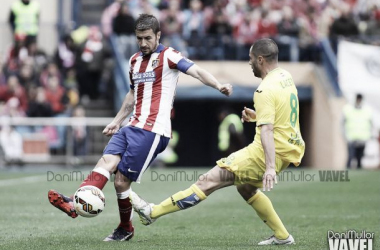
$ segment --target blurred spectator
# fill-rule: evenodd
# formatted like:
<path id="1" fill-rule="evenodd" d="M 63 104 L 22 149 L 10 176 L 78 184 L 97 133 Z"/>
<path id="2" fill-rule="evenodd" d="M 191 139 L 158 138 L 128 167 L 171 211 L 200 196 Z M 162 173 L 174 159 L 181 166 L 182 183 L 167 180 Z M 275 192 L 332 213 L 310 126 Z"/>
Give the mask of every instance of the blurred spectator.
<path id="1" fill-rule="evenodd" d="M 23 148 L 23 140 L 21 134 L 16 131 L 13 126 L 7 125 L 3 125 L 0 132 L 0 145 L 4 153 L 5 160 L 6 162 L 11 164 L 13 163 L 21 165 L 22 164 Z"/>
<path id="2" fill-rule="evenodd" d="M 232 33 L 232 28 L 228 21 L 228 18 L 222 13 L 217 13 L 214 18 L 211 22 L 211 24 L 208 30 L 208 33 L 212 35 L 219 36 L 224 37 L 222 38 L 231 37 Z"/>
<path id="3" fill-rule="evenodd" d="M 90 30 L 90 28 L 84 25 L 81 26 L 71 32 L 70 35 L 71 36 L 73 40 L 75 45 L 79 45 L 83 43 L 87 40 Z"/>
<path id="4" fill-rule="evenodd" d="M 87 154 L 87 141 L 88 141 L 86 121 L 85 118 L 85 110 L 82 106 L 78 106 L 74 108 L 72 116 L 73 118 L 77 118 L 79 119 L 77 124 L 72 127 L 72 131 L 74 146 L 74 155 L 77 156 L 83 156 Z"/>
<path id="5" fill-rule="evenodd" d="M 77 88 L 72 88 L 68 89 L 65 95 L 66 95 L 67 101 L 67 107 L 69 110 L 69 111 L 73 110 L 73 108 L 79 104 L 80 98 L 79 92 Z"/>
<path id="6" fill-rule="evenodd" d="M 202 2 L 199 0 L 190 0 L 190 9 L 184 11 L 183 32 L 183 37 L 186 41 L 188 46 L 187 49 L 188 49 L 189 57 L 194 58 L 201 58 L 208 52 L 200 50 L 203 48 L 203 39 L 205 35 L 205 29 L 206 31 L 205 22 L 205 17 L 202 8 Z"/>
<path id="7" fill-rule="evenodd" d="M 345 5 L 344 4 L 341 8 L 341 12 L 340 17 L 335 20 L 332 24 L 329 35 L 332 46 L 336 54 L 337 50 L 337 45 L 339 37 L 344 37 L 357 36 L 359 33 L 357 25 L 354 20 L 349 8 L 349 6 Z"/>
<path id="8" fill-rule="evenodd" d="M 240 60 L 247 60 L 249 56 L 247 52 L 255 40 L 257 35 L 257 23 L 253 20 L 253 16 L 251 12 L 246 12 L 248 13 L 245 13 L 244 17 L 240 24 L 237 25 L 235 31 L 234 37 L 236 42 L 237 42 L 237 59 Z"/>
<path id="9" fill-rule="evenodd" d="M 57 77 L 58 79 L 59 84 L 61 84 L 61 79 L 62 79 L 61 75 L 57 66 L 54 62 L 49 62 L 46 68 L 41 72 L 39 81 L 41 86 L 45 87 L 49 86 L 48 85 L 49 78 L 53 77 Z"/>
<path id="10" fill-rule="evenodd" d="M 75 69 L 70 69 L 67 73 L 66 79 L 64 81 L 64 86 L 66 90 L 66 92 L 65 94 L 67 99 L 66 102 L 68 110 L 71 111 L 74 107 L 78 105 L 80 100 L 80 94 L 79 96 L 78 86 L 76 78 L 76 73 Z"/>
<path id="11" fill-rule="evenodd" d="M 284 35 L 292 37 L 298 37 L 300 29 L 297 18 L 295 16 L 291 7 L 287 6 L 284 6 L 282 14 L 282 18 L 281 22 L 278 23 L 277 27 L 279 35 Z"/>
<path id="12" fill-rule="evenodd" d="M 170 0 L 169 3 L 168 9 L 161 11 L 161 30 L 163 39 L 163 43 L 168 45 L 179 51 L 181 51 L 184 56 L 187 56 L 186 48 L 181 36 L 182 32 L 183 17 L 183 13 L 180 9 L 180 5 L 179 1 L 175 0 Z"/>
<path id="13" fill-rule="evenodd" d="M 113 32 L 118 35 L 133 35 L 134 33 L 134 23 L 135 21 L 133 17 L 130 13 L 128 5 L 126 3 L 122 3 L 120 7 L 117 13 L 117 14 L 113 20 L 112 24 L 113 28 Z"/>
<path id="14" fill-rule="evenodd" d="M 134 27 L 134 23 L 135 21 L 129 10 L 128 4 L 123 3 L 120 8 L 117 15 L 113 21 L 113 28 L 114 32 L 118 37 L 119 45 L 119 50 L 122 55 L 126 58 L 128 58 L 138 51 L 137 43 L 136 41 Z"/>
<path id="15" fill-rule="evenodd" d="M 39 72 L 41 72 L 48 62 L 48 58 L 46 54 L 43 50 L 39 49 L 37 45 L 37 42 L 33 41 L 27 44 L 28 57 L 27 62 L 23 62 L 24 64 L 27 63 L 34 68 L 34 71 Z"/>
<path id="16" fill-rule="evenodd" d="M 309 8 L 305 15 L 301 15 L 299 19 L 300 23 L 299 44 L 300 51 L 299 60 L 302 61 L 317 61 L 318 59 L 319 48 L 318 33 L 318 26 L 317 22 L 318 20 L 318 16 L 314 8 Z"/>
<path id="17" fill-rule="evenodd" d="M 234 29 L 238 28 L 238 27 L 243 20 L 246 13 L 251 11 L 248 7 L 245 0 L 229 0 L 227 4 L 225 9 L 230 22 Z M 257 10 L 259 9 L 258 7 Z"/>
<path id="18" fill-rule="evenodd" d="M 26 47 L 25 46 L 25 42 L 26 36 L 23 34 L 16 34 L 14 37 L 14 44 L 8 50 L 6 54 L 5 64 L 4 67 L 4 71 L 7 76 L 14 74 L 18 72 L 20 66 L 23 62 L 28 56 L 28 52 Z"/>
<path id="19" fill-rule="evenodd" d="M 230 59 L 233 57 L 232 50 L 233 52 L 232 41 L 232 28 L 228 21 L 228 18 L 221 12 L 215 14 L 215 15 L 208 30 L 208 34 L 210 35 L 209 40 L 209 45 L 211 49 L 209 50 L 212 54 L 212 59 L 223 59 L 227 58 Z"/>
<path id="20" fill-rule="evenodd" d="M 371 138 L 372 132 L 372 112 L 370 108 L 363 106 L 363 97 L 361 94 L 357 94 L 354 106 L 349 104 L 344 107 L 344 130 L 347 143 L 348 147 L 348 153 L 347 168 L 351 168 L 351 162 L 355 157 L 357 161 L 357 168 L 362 168 L 361 160 L 364 155 L 365 145 L 367 141 Z"/>
<path id="21" fill-rule="evenodd" d="M 135 19 L 137 19 L 140 14 L 149 14 L 154 15 L 159 21 L 160 19 L 160 12 L 157 7 L 159 5 L 157 5 L 155 0 L 135 0 L 136 3 L 135 4 L 131 3 L 131 2 L 135 2 L 133 0 L 130 2 L 134 7 L 131 6 L 130 8 L 133 9 L 132 15 L 133 14 Z"/>
<path id="22" fill-rule="evenodd" d="M 299 57 L 298 40 L 300 29 L 298 21 L 293 12 L 292 8 L 285 6 L 282 11 L 282 20 L 277 24 L 278 34 L 276 40 L 279 47 L 279 60 L 281 61 L 285 60 L 289 61 L 298 61 Z"/>
<path id="23" fill-rule="evenodd" d="M 75 66 L 76 58 L 76 52 L 77 54 L 76 47 L 74 41 L 70 35 L 65 35 L 59 43 L 57 50 L 55 54 L 55 61 L 63 76 L 66 77 L 67 72 Z"/>
<path id="24" fill-rule="evenodd" d="M 124 0 L 117 0 L 114 2 L 105 9 L 102 14 L 101 21 L 101 28 L 102 32 L 106 37 L 110 36 L 113 32 L 113 21 L 114 19 L 117 15 L 120 9 L 121 4 L 125 2 Z"/>
<path id="25" fill-rule="evenodd" d="M 64 111 L 65 107 L 63 102 L 65 95 L 65 91 L 64 89 L 61 85 L 60 87 L 59 78 L 55 76 L 52 76 L 48 78 L 47 85 L 45 89 L 46 99 L 50 104 L 54 113 L 54 114 L 58 114 Z"/>
<path id="26" fill-rule="evenodd" d="M 365 33 L 366 35 L 373 36 L 380 36 L 380 8 L 377 6 L 375 4 L 369 12 L 369 17 L 367 23 L 366 21 Z M 380 42 L 377 44 L 380 45 Z"/>
<path id="27" fill-rule="evenodd" d="M 54 115 L 52 108 L 50 104 L 46 99 L 46 97 L 45 90 L 41 87 L 37 87 L 39 88 L 33 88 L 30 92 L 30 99 L 27 112 L 27 116 L 30 117 L 50 117 Z"/>
<path id="28" fill-rule="evenodd" d="M 36 76 L 33 67 L 29 64 L 23 64 L 20 69 L 18 77 L 19 79 L 20 84 L 26 89 L 27 89 L 31 86 L 36 85 Z"/>
<path id="29" fill-rule="evenodd" d="M 4 108 L 3 111 L 3 116 L 12 117 L 24 117 L 25 115 L 25 113 L 22 107 L 21 107 L 19 99 L 15 97 L 11 97 L 6 103 Z"/>
<path id="30" fill-rule="evenodd" d="M 73 68 L 72 68 L 68 70 L 66 76 L 64 80 L 63 85 L 66 89 L 74 88 L 78 88 L 76 72 L 77 71 Z"/>
<path id="31" fill-rule="evenodd" d="M 104 67 L 106 59 L 110 57 L 110 52 L 106 42 L 104 40 L 101 32 L 97 26 L 91 26 L 89 34 L 87 40 L 82 44 L 79 50 L 80 52 L 79 62 L 77 70 L 77 76 L 79 87 L 79 91 L 81 96 L 87 95 L 91 99 L 97 99 L 99 96 L 99 85 Z"/>
<path id="32" fill-rule="evenodd" d="M 1 59 L 0 60 L 0 86 L 6 85 L 6 77 L 4 73 L 3 67 Z"/>
<path id="33" fill-rule="evenodd" d="M 206 29 L 210 30 L 210 25 L 216 20 L 216 16 L 223 15 L 226 17 L 228 17 L 226 6 L 228 2 L 229 1 L 223 0 L 215 0 L 211 6 L 208 6 L 204 8 L 204 13 L 206 25 Z"/>
<path id="34" fill-rule="evenodd" d="M 267 10 L 263 10 L 261 14 L 261 17 L 257 25 L 257 39 L 266 38 L 274 38 L 277 34 L 277 27 L 275 23 L 269 18 L 268 12 Z"/>
<path id="35" fill-rule="evenodd" d="M 0 86 L 0 101 L 7 102 L 12 98 L 14 97 L 18 100 L 17 107 L 19 104 L 22 111 L 26 111 L 27 107 L 27 97 L 25 89 L 21 86 L 17 77 L 13 75 L 9 77 L 7 81 L 7 85 L 3 86 Z"/>
<path id="36" fill-rule="evenodd" d="M 9 22 L 11 26 L 12 30 L 14 34 L 25 34 L 27 37 L 27 43 L 35 42 L 38 34 L 39 28 L 39 17 L 40 7 L 38 1 L 28 0 L 17 0 L 12 4 L 9 18 Z"/>

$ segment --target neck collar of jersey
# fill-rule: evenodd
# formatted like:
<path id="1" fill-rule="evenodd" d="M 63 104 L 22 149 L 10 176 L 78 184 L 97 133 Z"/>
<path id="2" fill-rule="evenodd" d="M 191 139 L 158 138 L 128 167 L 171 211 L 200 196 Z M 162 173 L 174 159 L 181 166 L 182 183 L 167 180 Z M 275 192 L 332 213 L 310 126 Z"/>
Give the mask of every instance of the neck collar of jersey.
<path id="1" fill-rule="evenodd" d="M 158 53 L 162 52 L 165 48 L 165 47 L 164 45 L 160 43 L 157 47 L 155 51 L 150 54 L 146 55 L 144 55 L 141 51 L 140 54 L 142 56 L 146 56 L 150 55 L 154 53 Z"/>

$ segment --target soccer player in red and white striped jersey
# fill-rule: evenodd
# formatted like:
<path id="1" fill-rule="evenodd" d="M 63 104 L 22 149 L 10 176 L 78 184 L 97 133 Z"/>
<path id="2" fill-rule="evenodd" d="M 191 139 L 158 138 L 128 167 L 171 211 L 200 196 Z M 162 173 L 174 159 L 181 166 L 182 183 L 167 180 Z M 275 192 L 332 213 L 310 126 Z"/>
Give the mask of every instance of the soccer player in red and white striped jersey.
<path id="1" fill-rule="evenodd" d="M 81 186 L 91 185 L 103 189 L 111 174 L 116 173 L 114 185 L 117 193 L 120 216 L 120 225 L 103 241 L 123 241 L 131 239 L 134 233 L 134 229 L 132 225 L 132 206 L 129 198 L 131 191 L 131 182 L 140 182 L 142 175 L 159 153 L 165 149 L 171 136 L 171 123 L 170 116 L 174 100 L 177 83 L 180 72 L 187 74 L 199 80 L 206 85 L 212 87 L 227 96 L 232 95 L 232 86 L 228 84 L 220 84 L 215 77 L 186 58 L 179 52 L 170 47 L 166 47 L 159 43 L 161 34 L 158 20 L 153 15 L 143 14 L 135 21 L 135 32 L 140 51 L 132 56 L 129 61 L 130 90 L 127 94 L 119 111 L 113 120 L 102 132 L 106 135 L 112 137 L 105 149 L 102 157 L 93 170 Z M 73 218 L 77 217 L 71 199 L 53 190 L 49 190 L 48 198 L 52 204 Z M 121 128 L 121 124 L 133 111 L 133 114 L 125 127 Z"/>

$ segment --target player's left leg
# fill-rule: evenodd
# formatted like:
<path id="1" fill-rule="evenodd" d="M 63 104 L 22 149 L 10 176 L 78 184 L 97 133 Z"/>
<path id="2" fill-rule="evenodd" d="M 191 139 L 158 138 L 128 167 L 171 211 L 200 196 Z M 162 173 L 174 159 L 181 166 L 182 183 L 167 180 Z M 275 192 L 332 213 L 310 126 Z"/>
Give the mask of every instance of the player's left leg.
<path id="1" fill-rule="evenodd" d="M 104 239 L 104 241 L 128 241 L 133 237 L 134 233 L 134 228 L 132 225 L 132 215 L 133 217 L 132 209 L 132 205 L 129 197 L 131 190 L 131 181 L 119 171 L 116 172 L 114 185 L 117 195 L 117 199 L 119 210 L 120 219 L 120 223 L 116 229 L 109 236 Z"/>
<path id="2" fill-rule="evenodd" d="M 216 166 L 208 172 L 200 177 L 198 181 L 187 189 L 176 193 L 159 204 L 158 205 L 150 204 L 133 192 L 131 194 L 132 201 L 134 209 L 139 215 L 141 220 L 144 225 L 148 225 L 154 222 L 158 218 L 164 215 L 195 206 L 213 192 L 224 187 L 230 186 L 234 184 L 234 174 L 229 171 Z"/>
<path id="3" fill-rule="evenodd" d="M 282 222 L 278 215 L 274 209 L 272 204 L 269 198 L 256 187 L 252 185 L 248 184 L 243 184 L 236 187 L 240 194 L 247 202 L 255 210 L 257 214 L 264 222 L 264 223 L 274 231 L 274 236 L 272 236 L 266 240 L 259 243 L 259 245 L 278 244 L 294 244 L 294 240 L 292 236 L 288 232 Z"/>

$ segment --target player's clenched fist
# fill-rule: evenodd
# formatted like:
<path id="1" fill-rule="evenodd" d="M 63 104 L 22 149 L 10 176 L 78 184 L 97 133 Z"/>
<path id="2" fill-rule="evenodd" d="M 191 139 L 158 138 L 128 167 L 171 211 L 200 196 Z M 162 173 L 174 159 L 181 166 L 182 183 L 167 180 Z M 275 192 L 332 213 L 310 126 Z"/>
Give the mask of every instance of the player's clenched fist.
<path id="1" fill-rule="evenodd" d="M 230 96 L 233 92 L 233 88 L 231 84 L 223 84 L 221 88 L 219 90 L 221 93 L 227 96 Z"/>
<path id="2" fill-rule="evenodd" d="M 252 109 L 251 109 L 244 107 L 244 111 L 243 109 L 242 113 L 241 121 L 242 123 L 247 122 L 254 122 L 256 119 L 256 112 Z"/>
<path id="3" fill-rule="evenodd" d="M 111 136 L 117 132 L 120 128 L 120 125 L 114 124 L 116 123 L 111 122 L 111 123 L 107 125 L 103 131 L 103 135 L 104 134 L 108 136 Z"/>

